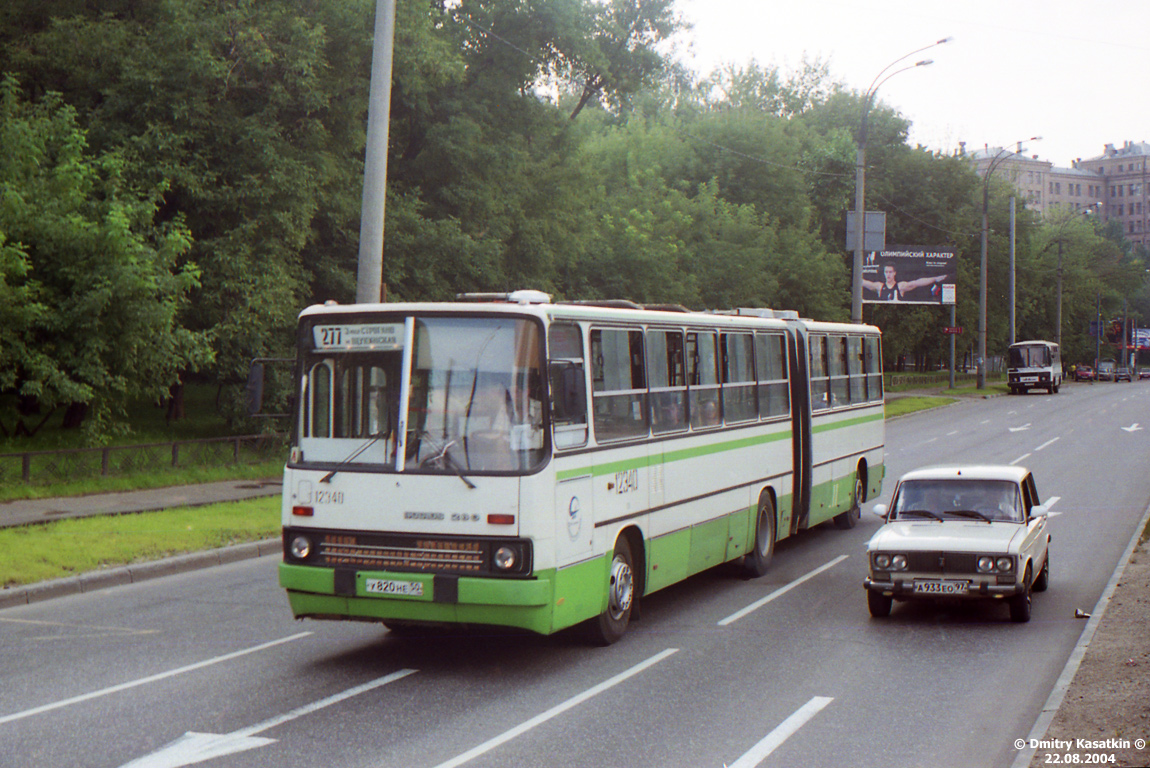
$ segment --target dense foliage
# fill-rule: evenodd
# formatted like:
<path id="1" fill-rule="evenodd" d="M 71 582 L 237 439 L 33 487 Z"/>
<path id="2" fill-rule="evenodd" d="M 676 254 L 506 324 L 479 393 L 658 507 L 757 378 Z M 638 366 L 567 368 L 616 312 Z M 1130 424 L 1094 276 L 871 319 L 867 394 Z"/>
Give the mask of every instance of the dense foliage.
<path id="1" fill-rule="evenodd" d="M 0 137 L 0 428 L 30 432 L 42 416 L 67 407 L 97 437 L 108 432 L 128 397 L 163 397 L 193 376 L 220 385 L 222 409 L 239 415 L 237 393 L 251 357 L 289 353 L 294 315 L 309 302 L 353 300 L 374 12 L 374 0 L 153 0 L 8 0 L 0 10 Z M 700 77 L 682 69 L 669 52 L 685 29 L 670 0 L 398 0 L 391 113 L 384 281 L 388 299 L 446 299 L 460 292 L 536 287 L 566 298 L 625 298 L 693 307 L 776 306 L 826 320 L 849 318 L 849 255 L 845 249 L 845 209 L 853 204 L 855 135 L 863 100 L 831 80 L 818 61 L 789 74 L 748 61 Z M 868 208 L 888 210 L 888 242 L 956 246 L 960 260 L 958 324 L 976 328 L 981 184 L 965 160 L 906 145 L 907 121 L 880 104 L 869 113 Z M 1147 307 L 1138 253 L 1131 253 L 1118 233 L 1096 232 L 1090 221 L 1041 223 L 1024 212 L 1018 218 L 1019 336 L 1050 337 L 1055 310 L 1050 281 L 1059 242 L 1063 245 L 1064 336 L 1075 357 L 1096 299 L 1112 311 L 1128 293 L 1135 314 Z M 922 363 L 942 360 L 944 309 L 867 307 L 867 319 L 883 326 L 888 366 L 903 356 Z M 1009 335 L 1006 310 L 1007 190 L 995 183 L 991 191 L 990 347 L 999 354 Z"/>

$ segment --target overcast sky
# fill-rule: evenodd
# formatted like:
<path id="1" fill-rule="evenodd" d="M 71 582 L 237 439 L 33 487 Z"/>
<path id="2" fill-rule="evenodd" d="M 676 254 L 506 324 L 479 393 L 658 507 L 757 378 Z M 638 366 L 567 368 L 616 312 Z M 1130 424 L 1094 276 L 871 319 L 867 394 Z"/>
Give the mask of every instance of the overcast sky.
<path id="1" fill-rule="evenodd" d="M 896 75 L 880 87 L 877 98 L 913 122 L 909 141 L 949 153 L 965 140 L 968 151 L 984 146 L 1008 146 L 1035 135 L 1043 140 L 1026 144 L 1023 150 L 1064 168 L 1077 158 L 1097 157 L 1108 143 L 1150 140 L 1150 2 L 1144 0 L 783 0 L 678 0 L 679 11 L 695 25 L 686 62 L 705 73 L 724 63 L 778 65 L 785 73 L 796 69 L 804 56 L 828 61 L 833 78 L 863 92 L 886 66 L 905 54 L 949 36 L 954 40 L 906 60 L 906 65 L 928 56 L 935 63 Z"/>

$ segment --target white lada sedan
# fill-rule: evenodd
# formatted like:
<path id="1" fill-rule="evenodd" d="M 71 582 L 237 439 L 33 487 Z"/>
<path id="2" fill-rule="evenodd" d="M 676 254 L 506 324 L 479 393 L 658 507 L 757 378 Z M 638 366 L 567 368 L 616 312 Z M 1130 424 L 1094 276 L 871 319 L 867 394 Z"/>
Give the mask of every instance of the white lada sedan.
<path id="1" fill-rule="evenodd" d="M 1040 502 L 1032 474 L 1024 468 L 1012 466 L 958 466 L 918 469 L 900 478 L 889 507 L 877 504 L 873 511 L 887 520 L 867 544 L 868 576 L 865 581 L 869 611 L 873 617 L 888 617 L 894 600 L 949 598 L 999 600 L 1008 603 L 1012 621 L 1027 622 L 1031 612 L 1031 593 L 1045 591 L 1049 581 L 1049 542 L 1046 509 Z"/>

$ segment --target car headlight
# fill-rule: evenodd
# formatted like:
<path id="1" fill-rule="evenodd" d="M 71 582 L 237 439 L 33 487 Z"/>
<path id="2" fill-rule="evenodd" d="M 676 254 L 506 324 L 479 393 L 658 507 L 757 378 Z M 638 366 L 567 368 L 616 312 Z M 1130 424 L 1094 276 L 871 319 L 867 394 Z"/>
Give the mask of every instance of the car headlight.
<path id="1" fill-rule="evenodd" d="M 1009 556 L 999 556 L 985 555 L 979 557 L 977 563 L 977 570 L 981 573 L 1011 573 L 1014 569 L 1014 558 Z"/>
<path id="2" fill-rule="evenodd" d="M 906 555 L 900 554 L 894 554 L 878 553 L 873 556 L 873 566 L 877 570 L 905 571 L 907 568 L 907 559 Z"/>

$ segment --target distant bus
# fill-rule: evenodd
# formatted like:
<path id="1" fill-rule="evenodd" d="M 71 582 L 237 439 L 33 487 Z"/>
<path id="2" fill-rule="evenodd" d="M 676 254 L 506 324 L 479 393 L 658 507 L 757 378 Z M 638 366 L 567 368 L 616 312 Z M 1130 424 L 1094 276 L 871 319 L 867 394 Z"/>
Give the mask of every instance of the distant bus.
<path id="1" fill-rule="evenodd" d="M 862 502 L 879 494 L 884 473 L 884 412 L 879 329 L 872 326 L 813 322 L 758 309 L 716 313 L 646 308 L 628 302 L 552 303 L 545 293 L 523 291 L 472 302 L 310 306 L 299 317 L 293 438 L 284 478 L 282 584 L 296 618 L 380 621 L 397 632 L 423 624 L 503 625 L 548 634 L 583 622 L 595 640 L 606 645 L 623 636 L 639 598 L 721 563 L 736 560 L 750 577 L 766 572 L 776 542 L 823 522 L 852 528 Z"/>
<path id="2" fill-rule="evenodd" d="M 1062 382 L 1062 367 L 1059 346 L 1053 342 L 1035 340 L 1015 343 L 1008 348 L 1008 385 L 1010 394 L 1024 394 L 1031 389 L 1043 389 L 1052 394 L 1057 393 Z"/>

